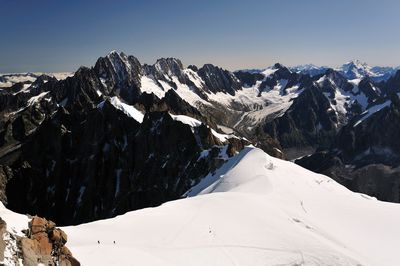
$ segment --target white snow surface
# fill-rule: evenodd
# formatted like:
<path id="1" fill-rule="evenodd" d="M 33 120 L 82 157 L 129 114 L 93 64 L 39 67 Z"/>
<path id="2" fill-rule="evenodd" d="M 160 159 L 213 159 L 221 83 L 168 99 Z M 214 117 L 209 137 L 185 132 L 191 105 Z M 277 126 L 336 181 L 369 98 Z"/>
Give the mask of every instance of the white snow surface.
<path id="1" fill-rule="evenodd" d="M 255 85 L 250 87 L 244 87 L 236 92 L 235 96 L 228 94 L 219 92 L 215 94 L 207 94 L 208 98 L 215 102 L 228 106 L 234 102 L 239 103 L 247 107 L 250 111 L 243 112 L 242 116 L 234 126 L 234 128 L 238 127 L 242 122 L 246 120 L 248 125 L 253 126 L 257 124 L 269 115 L 273 114 L 277 117 L 282 115 L 289 109 L 292 104 L 294 99 L 304 90 L 299 89 L 299 84 L 286 89 L 286 94 L 284 91 L 288 81 L 286 80 L 279 80 L 277 85 L 272 88 L 268 88 L 260 93 L 260 86 L 263 81 L 257 81 Z M 266 79 L 276 71 L 276 69 L 268 69 L 263 72 Z"/>
<path id="2" fill-rule="evenodd" d="M 144 114 L 131 105 L 129 105 L 123 102 L 116 96 L 115 96 L 110 99 L 110 102 L 113 106 L 122 111 L 127 115 L 131 117 L 137 121 L 137 122 L 142 123 L 144 116 Z"/>
<path id="3" fill-rule="evenodd" d="M 358 85 L 361 79 L 354 79 L 349 81 L 353 86 L 352 91 L 346 91 L 336 85 L 335 82 L 323 75 L 317 82 L 317 83 L 321 84 L 327 80 L 335 89 L 334 96 L 332 100 L 330 94 L 330 93 L 323 92 L 327 99 L 331 101 L 331 107 L 336 113 L 340 115 L 345 116 L 347 112 L 347 107 L 354 103 L 354 102 L 358 102 L 361 106 L 363 111 L 367 108 L 368 104 L 368 98 L 363 92 L 359 91 Z M 333 99 L 335 104 L 332 104 Z"/>
<path id="4" fill-rule="evenodd" d="M 400 205 L 382 202 L 370 197 L 350 191 L 326 176 L 313 173 L 292 163 L 274 158 L 254 147 L 246 147 L 242 152 L 228 160 L 214 175 L 210 175 L 188 193 L 191 197 L 166 203 L 158 207 L 130 212 L 112 219 L 103 220 L 76 226 L 64 227 L 69 239 L 67 245 L 83 265 L 297 265 L 398 265 L 398 240 L 400 236 Z"/>
<path id="5" fill-rule="evenodd" d="M 355 127 L 367 119 L 372 115 L 377 112 L 391 105 L 391 100 L 386 100 L 386 101 L 380 104 L 378 104 L 374 105 L 369 108 L 364 112 L 360 115 L 362 115 L 361 119 L 357 121 L 354 125 L 354 127 Z"/>
<path id="6" fill-rule="evenodd" d="M 169 114 L 174 120 L 179 121 L 183 123 L 188 125 L 193 128 L 195 127 L 199 127 L 202 123 L 202 122 L 194 118 L 184 115 L 177 115 Z M 213 129 L 211 127 L 211 133 L 216 137 L 222 142 L 224 142 L 228 140 L 229 138 L 236 137 L 232 134 L 228 135 L 226 134 L 222 134 L 217 132 Z"/>
<path id="7" fill-rule="evenodd" d="M 334 68 L 349 79 L 359 78 L 363 78 L 367 76 L 378 82 L 383 80 L 387 80 L 391 76 L 397 71 L 398 67 L 381 67 L 377 66 L 373 67 L 370 66 L 366 63 L 359 60 L 353 60 L 346 63 L 341 66 Z"/>
<path id="8" fill-rule="evenodd" d="M 28 101 L 28 103 L 27 101 L 28 105 L 32 105 L 38 102 L 48 94 L 50 92 L 46 91 L 48 92 L 42 92 L 36 96 L 31 97 Z"/>
<path id="9" fill-rule="evenodd" d="M 198 120 L 188 116 L 184 115 L 177 115 L 169 114 L 174 120 L 179 121 L 192 127 L 199 127 L 202 123 L 202 122 Z"/>
<path id="10" fill-rule="evenodd" d="M 28 228 L 28 223 L 30 219 L 25 215 L 20 214 L 13 212 L 9 210 L 0 202 L 0 216 L 7 224 L 7 231 L 11 232 L 18 235 L 22 236 L 24 234 L 20 231 Z"/>
<path id="11" fill-rule="evenodd" d="M 210 105 L 210 101 L 224 105 L 230 108 L 237 103 L 246 106 L 249 111 L 243 112 L 242 117 L 235 126 L 237 126 L 245 120 L 254 126 L 269 115 L 272 114 L 282 115 L 292 104 L 292 100 L 298 96 L 301 92 L 298 85 L 287 89 L 285 94 L 283 90 L 287 84 L 287 80 L 280 80 L 276 86 L 268 89 L 260 93 L 260 86 L 263 81 L 258 81 L 253 87 L 245 87 L 235 92 L 234 96 L 230 94 L 221 92 L 214 93 L 204 90 L 203 92 L 209 101 L 202 98 L 195 92 L 193 88 L 185 84 L 180 83 L 178 78 L 170 73 L 164 76 L 168 80 L 176 84 L 175 92 L 183 99 L 190 104 L 197 107 L 204 105 Z M 173 89 L 170 84 L 162 80 L 157 80 L 152 76 L 141 76 L 141 92 L 154 93 L 158 98 L 163 98 L 168 90 Z M 201 90 L 205 88 L 205 83 L 197 73 L 188 68 L 182 70 L 184 74 L 193 82 L 195 86 Z M 259 72 L 264 76 L 264 80 L 269 78 L 279 69 L 271 67 Z M 241 110 L 232 109 L 240 113 Z"/>

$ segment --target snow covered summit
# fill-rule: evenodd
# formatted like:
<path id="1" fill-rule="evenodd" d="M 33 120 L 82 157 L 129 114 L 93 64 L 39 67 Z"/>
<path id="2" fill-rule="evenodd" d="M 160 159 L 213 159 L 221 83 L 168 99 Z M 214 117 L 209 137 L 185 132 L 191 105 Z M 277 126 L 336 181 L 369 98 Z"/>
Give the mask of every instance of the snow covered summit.
<path id="1" fill-rule="evenodd" d="M 381 202 L 373 198 L 350 191 L 326 176 L 315 174 L 292 163 L 271 157 L 257 148 L 247 147 L 187 193 L 191 197 L 166 203 L 159 207 L 136 211 L 111 219 L 64 228 L 70 238 L 71 250 L 84 265 L 296 265 L 396 265 L 398 244 L 396 244 L 400 236 L 400 205 Z"/>
<path id="2" fill-rule="evenodd" d="M 360 79 L 368 76 L 373 80 L 377 82 L 381 81 L 385 81 L 388 79 L 396 72 L 397 68 L 389 67 L 381 67 L 377 66 L 373 67 L 370 66 L 366 63 L 359 60 L 352 60 L 335 69 L 344 75 L 347 78 L 351 80 L 356 79 Z"/>

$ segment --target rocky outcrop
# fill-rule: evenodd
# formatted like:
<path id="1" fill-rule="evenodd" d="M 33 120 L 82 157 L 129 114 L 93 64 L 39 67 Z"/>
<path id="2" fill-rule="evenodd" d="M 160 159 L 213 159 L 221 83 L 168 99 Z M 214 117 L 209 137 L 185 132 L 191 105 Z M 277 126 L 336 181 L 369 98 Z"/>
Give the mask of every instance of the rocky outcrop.
<path id="1" fill-rule="evenodd" d="M 248 71 L 238 71 L 234 72 L 234 74 L 241 82 L 244 86 L 249 87 L 251 87 L 255 85 L 257 81 L 261 81 L 265 78 L 264 77 L 262 74 L 258 73 L 252 73 Z"/>
<path id="2" fill-rule="evenodd" d="M 283 148 L 297 147 L 318 146 L 329 146 L 336 133 L 337 116 L 331 108 L 329 101 L 317 87 L 313 86 L 308 88 L 293 101 L 293 103 L 289 109 L 284 115 L 266 123 L 264 130 L 272 137 L 278 140 Z"/>
<path id="3" fill-rule="evenodd" d="M 6 223 L 0 219 L 0 229 L 1 233 L 0 242 L 0 251 L 1 261 L 5 262 L 6 265 L 19 265 L 21 260 L 23 265 L 30 266 L 44 265 L 53 266 L 59 265 L 68 266 L 79 266 L 80 264 L 78 260 L 74 258 L 70 250 L 65 246 L 67 242 L 67 236 L 65 232 L 59 228 L 56 227 L 56 224 L 49 220 L 35 216 L 34 216 L 28 224 L 26 229 L 21 232 L 25 235 L 21 235 L 17 232 L 8 232 Z"/>
<path id="4" fill-rule="evenodd" d="M 4 234 L 6 233 L 7 227 L 6 223 L 0 216 L 0 261 L 3 262 L 4 262 L 5 256 L 4 258 L 4 254 L 6 247 L 6 243 L 4 239 Z"/>
<path id="5" fill-rule="evenodd" d="M 394 93 L 392 100 L 388 99 L 382 103 L 388 103 L 386 107 L 377 112 L 372 114 L 366 119 L 358 118 L 347 125 L 340 131 L 334 143 L 332 148 L 340 151 L 341 156 L 346 163 L 361 164 L 377 163 L 377 162 L 395 166 L 400 164 L 400 142 L 398 141 L 399 129 L 397 125 L 400 123 L 400 106 L 398 103 L 398 96 Z"/>
<path id="6" fill-rule="evenodd" d="M 190 81 L 188 77 L 183 73 L 183 66 L 182 62 L 178 59 L 174 58 L 162 58 L 158 59 L 154 65 L 144 65 L 144 73 L 149 76 L 150 76 L 156 80 L 162 80 L 168 82 L 172 84 L 170 78 L 175 76 L 179 82 L 183 84 L 188 84 Z"/>
<path id="7" fill-rule="evenodd" d="M 329 176 L 346 187 L 353 191 L 363 193 L 375 197 L 380 200 L 392 202 L 400 202 L 400 168 L 378 163 L 373 163 L 360 166 L 345 163 L 342 159 L 340 155 L 336 155 L 332 152 L 320 151 L 308 156 L 304 157 L 295 161 L 299 165 L 315 172 Z"/>
<path id="8" fill-rule="evenodd" d="M 371 104 L 380 99 L 382 95 L 380 89 L 376 86 L 373 83 L 368 77 L 361 80 L 358 85 L 359 91 L 360 92 L 364 93 L 367 98 L 368 103 Z"/>
<path id="9" fill-rule="evenodd" d="M 136 98 L 140 95 L 141 77 L 143 73 L 143 69 L 138 59 L 133 56 L 128 56 L 123 53 L 118 53 L 114 51 L 104 57 L 99 58 L 94 67 L 94 71 L 102 84 L 97 88 L 102 88 L 102 93 L 109 95 L 111 94 L 118 95 L 128 103 L 133 103 Z"/>
<path id="10" fill-rule="evenodd" d="M 288 88 L 292 87 L 296 85 L 300 82 L 300 78 L 303 77 L 308 77 L 306 76 L 302 76 L 292 72 L 289 69 L 278 63 L 276 63 L 272 68 L 274 71 L 271 75 L 267 76 L 260 85 L 259 90 L 261 94 L 263 91 L 267 91 L 274 87 L 278 85 L 279 82 L 283 80 L 287 81 L 283 88 L 281 88 L 281 94 L 284 95 L 286 94 L 286 88 Z"/>
<path id="11" fill-rule="evenodd" d="M 198 74 L 204 81 L 206 86 L 205 90 L 213 92 L 213 93 L 222 92 L 228 93 L 235 96 L 235 91 L 239 90 L 242 86 L 238 79 L 234 75 L 234 74 L 228 71 L 210 64 L 206 64 L 198 70 Z"/>
<path id="12" fill-rule="evenodd" d="M 69 249 L 65 245 L 67 242 L 67 236 L 65 232 L 55 226 L 57 225 L 51 221 L 47 221 L 46 219 L 35 216 L 30 222 L 28 230 L 26 232 L 26 237 L 22 237 L 20 240 L 24 265 L 31 266 L 35 266 L 39 263 L 46 265 L 56 265 L 75 266 L 79 266 L 80 264 L 73 256 Z"/>
<path id="13" fill-rule="evenodd" d="M 227 70 L 208 64 L 200 68 L 194 67 L 185 68 L 177 58 L 162 58 L 153 65 L 143 65 L 133 56 L 113 52 L 98 60 L 93 68 L 81 67 L 73 76 L 61 81 L 51 79 L 34 82 L 31 88 L 26 88 L 27 99 L 8 92 L 5 102 L 8 107 L 1 113 L 0 126 L 0 199 L 12 210 L 23 213 L 37 214 L 55 221 L 60 225 L 75 224 L 110 217 L 140 208 L 159 205 L 166 201 L 180 198 L 184 193 L 211 171 L 223 163 L 226 158 L 234 155 L 251 142 L 275 156 L 284 158 L 282 147 L 314 145 L 325 145 L 332 131 L 335 116 L 329 113 L 329 101 L 320 90 L 311 87 L 314 81 L 307 75 L 293 73 L 280 64 L 274 66 L 274 73 L 266 77 L 243 75 L 239 78 Z M 250 141 L 239 138 L 232 138 L 222 142 L 211 130 L 235 125 L 246 111 L 255 110 L 264 106 L 262 101 L 253 106 L 241 103 L 229 104 L 209 101 L 207 97 L 218 92 L 235 96 L 245 83 L 241 79 L 251 83 L 263 81 L 266 89 L 282 83 L 281 94 L 286 95 L 286 89 L 298 86 L 299 92 L 305 90 L 293 103 L 292 107 L 282 117 L 272 120 L 269 130 L 252 130 L 256 128 L 264 129 L 262 124 L 251 127 L 245 135 Z M 143 122 L 139 122 L 130 116 L 129 112 L 116 107 L 114 97 L 128 108 L 135 108 L 144 114 Z M 170 115 L 186 115 L 198 120 L 204 124 L 189 125 Z M 153 91 L 157 95 L 142 92 L 151 90 L 142 86 L 159 86 Z M 188 102 L 183 99 L 187 92 Z"/>
<path id="14" fill-rule="evenodd" d="M 210 128 L 204 125 L 193 129 L 189 126 L 173 119 L 168 113 L 183 114 L 198 118 L 202 121 L 207 121 L 196 109 L 180 99 L 174 91 L 167 93 L 165 98 L 145 106 L 147 112 L 141 124 L 113 106 L 109 100 L 104 100 L 95 93 L 97 82 L 90 69 L 81 69 L 74 77 L 62 82 L 61 90 L 66 90 L 68 100 L 65 105 L 56 107 L 52 113 L 44 116 L 33 132 L 17 139 L 17 146 L 0 159 L 6 182 L 7 206 L 11 209 L 23 213 L 35 213 L 54 220 L 59 224 L 73 224 L 110 217 L 140 208 L 158 205 L 166 201 L 178 198 L 210 171 L 216 158 L 208 157 L 198 160 L 202 151 L 214 148 L 222 151 L 223 144 L 211 133 Z M 6 137 L 5 144 L 10 144 Z"/>
<path id="15" fill-rule="evenodd" d="M 400 121 L 399 100 L 396 94 L 393 94 L 391 100 L 387 99 L 385 103 L 391 102 L 387 106 L 366 118 L 362 118 L 365 114 L 355 118 L 347 125 L 343 127 L 335 138 L 331 146 L 326 151 L 319 151 L 309 156 L 296 160 L 296 163 L 310 170 L 330 176 L 354 191 L 361 192 L 376 197 L 381 200 L 399 202 L 399 189 L 400 143 L 398 140 L 399 130 L 397 126 Z"/>
<path id="16" fill-rule="evenodd" d="M 395 93 L 400 92 L 400 70 L 397 70 L 394 75 L 389 78 L 386 82 L 383 81 L 378 84 L 378 85 L 385 95 L 390 95 L 391 93 Z"/>

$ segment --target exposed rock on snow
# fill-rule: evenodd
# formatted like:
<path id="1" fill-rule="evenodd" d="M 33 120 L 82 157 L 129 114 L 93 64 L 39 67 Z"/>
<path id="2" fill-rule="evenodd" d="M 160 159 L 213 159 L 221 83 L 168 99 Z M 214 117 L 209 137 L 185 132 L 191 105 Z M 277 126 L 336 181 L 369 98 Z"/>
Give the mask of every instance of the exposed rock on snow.
<path id="1" fill-rule="evenodd" d="M 79 266 L 80 264 L 65 245 L 67 241 L 67 236 L 64 231 L 56 227 L 54 223 L 43 218 L 35 216 L 31 220 L 27 225 L 27 229 L 22 229 L 22 222 L 28 219 L 22 215 L 14 214 L 1 206 L 0 212 L 10 226 L 8 230 L 6 222 L 1 220 L 0 256 L 4 265 L 23 265 L 30 266 L 45 265 Z"/>

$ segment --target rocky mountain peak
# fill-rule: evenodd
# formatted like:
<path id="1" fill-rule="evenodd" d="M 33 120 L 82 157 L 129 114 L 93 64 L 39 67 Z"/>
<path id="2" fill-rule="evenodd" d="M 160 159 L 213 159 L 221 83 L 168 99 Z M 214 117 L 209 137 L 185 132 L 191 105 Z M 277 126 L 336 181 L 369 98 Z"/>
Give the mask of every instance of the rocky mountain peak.
<path id="1" fill-rule="evenodd" d="M 307 74 L 312 77 L 323 74 L 328 68 L 329 67 L 323 66 L 317 66 L 313 64 L 304 64 L 306 65 L 301 65 L 290 67 L 289 69 L 293 72 L 304 74 Z"/>
<path id="2" fill-rule="evenodd" d="M 190 65 L 189 64 L 188 69 L 194 70 L 192 71 L 196 72 L 198 71 L 198 67 L 194 65 Z"/>
<path id="3" fill-rule="evenodd" d="M 214 93 L 219 92 L 226 92 L 232 95 L 235 95 L 235 91 L 239 90 L 242 86 L 239 80 L 235 76 L 232 72 L 223 69 L 212 64 L 206 64 L 201 68 L 199 69 L 198 74 L 204 81 L 207 87 L 207 89 Z"/>
<path id="4" fill-rule="evenodd" d="M 136 99 L 140 93 L 141 81 L 141 77 L 143 74 L 143 68 L 138 59 L 133 56 L 128 56 L 123 53 L 117 53 L 116 51 L 112 51 L 105 57 L 100 57 L 97 61 L 94 67 L 94 70 L 98 78 L 107 92 L 107 94 L 112 93 L 121 96 L 126 101 L 130 103 Z"/>
<path id="5" fill-rule="evenodd" d="M 275 76 L 280 79 L 285 79 L 289 80 L 292 74 L 296 74 L 297 73 L 293 73 L 289 70 L 290 69 L 279 63 L 275 63 L 272 69 L 277 69 L 274 73 Z"/>
<path id="6" fill-rule="evenodd" d="M 379 66 L 371 67 L 366 63 L 359 60 L 353 60 L 344 64 L 336 69 L 336 70 L 340 72 L 349 79 L 360 79 L 367 76 L 371 77 L 375 81 L 379 82 L 380 81 L 386 80 L 392 76 L 396 69 L 392 67 L 377 67 Z"/>
<path id="7" fill-rule="evenodd" d="M 366 69 L 370 68 L 368 64 L 357 59 L 353 60 L 351 60 L 344 64 L 343 65 L 344 70 L 346 70 L 346 66 L 349 70 L 351 68 Z"/>
<path id="8" fill-rule="evenodd" d="M 341 87 L 348 83 L 348 81 L 345 76 L 344 76 L 339 72 L 333 69 L 327 69 L 325 73 L 326 78 L 330 80 L 337 85 Z"/>
<path id="9" fill-rule="evenodd" d="M 183 66 L 182 62 L 178 59 L 174 58 L 159 58 L 154 65 L 157 70 L 161 72 L 163 72 L 169 75 L 170 76 L 178 74 L 182 69 L 183 71 Z"/>
<path id="10" fill-rule="evenodd" d="M 273 66 L 274 69 L 282 69 L 286 67 L 284 66 L 283 65 L 279 63 L 275 63 Z"/>

